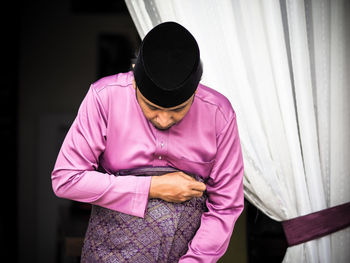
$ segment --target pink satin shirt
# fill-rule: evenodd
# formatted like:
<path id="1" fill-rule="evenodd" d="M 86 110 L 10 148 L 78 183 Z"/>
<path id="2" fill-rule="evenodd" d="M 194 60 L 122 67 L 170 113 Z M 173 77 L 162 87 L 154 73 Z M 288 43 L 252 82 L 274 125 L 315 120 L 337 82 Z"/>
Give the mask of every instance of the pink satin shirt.
<path id="1" fill-rule="evenodd" d="M 235 113 L 230 103 L 223 95 L 199 83 L 192 106 L 183 119 L 166 131 L 156 129 L 145 117 L 137 101 L 133 84 L 133 72 L 127 72 L 103 78 L 92 84 L 80 106 L 78 113 L 64 140 L 51 176 L 53 189 L 57 196 L 77 201 L 90 203 L 135 216 L 144 217 L 147 206 L 151 177 L 143 176 L 113 176 L 118 170 L 149 166 L 172 166 L 184 171 L 201 176 L 206 182 L 208 198 L 207 203 L 208 211 L 202 215 L 200 227 L 189 245 L 188 253 L 181 257 L 180 262 L 216 262 L 226 251 L 236 221 L 244 208 L 243 179 L 243 160 Z M 102 166 L 106 173 L 97 171 L 98 166 Z"/>

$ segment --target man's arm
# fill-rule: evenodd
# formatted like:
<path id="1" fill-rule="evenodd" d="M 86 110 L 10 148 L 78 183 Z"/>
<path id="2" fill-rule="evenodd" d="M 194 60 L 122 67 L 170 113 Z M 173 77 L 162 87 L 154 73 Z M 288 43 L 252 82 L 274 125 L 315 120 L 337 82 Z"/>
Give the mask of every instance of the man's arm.
<path id="1" fill-rule="evenodd" d="M 243 160 L 240 143 L 235 114 L 232 119 L 227 124 L 217 138 L 217 143 L 218 147 L 215 164 L 207 184 L 207 189 L 208 197 L 207 202 L 208 212 L 203 213 L 200 227 L 192 240 L 189 244 L 187 253 L 180 258 L 180 263 L 197 262 L 205 263 L 216 262 L 225 253 L 229 244 L 235 223 L 237 219 L 243 210 L 244 206 L 243 179 Z"/>
<path id="2" fill-rule="evenodd" d="M 51 175 L 53 190 L 58 197 L 94 204 L 113 210 L 140 217 L 144 217 L 148 201 L 149 190 L 151 181 L 151 177 L 120 176 L 116 176 L 96 171 L 98 166 L 99 156 L 105 151 L 107 123 L 107 115 L 100 98 L 95 88 L 91 86 L 79 109 L 77 116 L 69 130 L 63 143 L 57 158 L 56 163 Z"/>

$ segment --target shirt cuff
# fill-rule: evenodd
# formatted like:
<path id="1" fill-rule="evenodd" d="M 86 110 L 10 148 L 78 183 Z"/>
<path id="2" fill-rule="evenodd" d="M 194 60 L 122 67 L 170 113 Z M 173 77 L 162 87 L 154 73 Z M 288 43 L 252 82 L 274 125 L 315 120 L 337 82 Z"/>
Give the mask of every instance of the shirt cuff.
<path id="1" fill-rule="evenodd" d="M 149 194 L 152 176 L 141 176 L 139 177 L 138 177 L 135 195 L 133 202 L 132 209 L 134 215 L 140 217 L 144 218 L 147 210 L 147 207 L 149 198 Z"/>

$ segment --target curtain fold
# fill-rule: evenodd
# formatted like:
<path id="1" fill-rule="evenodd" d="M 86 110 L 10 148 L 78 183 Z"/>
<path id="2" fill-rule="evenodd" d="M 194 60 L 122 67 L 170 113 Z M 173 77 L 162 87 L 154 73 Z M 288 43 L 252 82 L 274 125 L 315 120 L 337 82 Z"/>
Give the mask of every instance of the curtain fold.
<path id="1" fill-rule="evenodd" d="M 349 159 L 350 153 L 350 88 L 350 23 L 350 1 L 340 0 L 330 1 L 330 61 L 330 85 L 328 90 L 326 91 L 329 95 L 329 108 L 321 111 L 325 114 L 329 113 L 329 122 L 326 122 L 324 129 L 329 132 L 328 136 L 321 137 L 322 142 L 329 140 L 329 152 L 326 152 L 324 158 L 328 160 L 325 165 L 329 172 L 330 206 L 334 206 L 346 202 L 350 202 L 350 178 L 349 174 L 350 168 L 350 163 Z M 350 262 L 350 228 L 331 234 L 332 246 L 332 262 Z M 326 177 L 329 174 L 325 173 Z"/>
<path id="2" fill-rule="evenodd" d="M 227 0 L 213 1 L 209 0 L 195 1 L 161 0 L 125 0 L 141 38 L 154 26 L 164 21 L 175 21 L 185 26 L 195 37 L 199 43 L 204 69 L 203 77 L 201 82 L 219 91 L 229 98 L 237 115 L 245 166 L 244 185 L 245 197 L 267 215 L 276 220 L 281 221 L 310 213 L 335 205 L 350 201 L 349 156 L 350 138 L 349 75 L 349 43 L 348 20 L 344 11 L 349 5 L 343 0 L 273 0 L 269 1 L 249 0 Z M 349 228 L 328 236 L 288 248 L 284 262 L 345 262 L 349 259 L 350 233 Z"/>
<path id="3" fill-rule="evenodd" d="M 316 115 L 314 109 L 314 100 L 312 86 L 312 81 L 309 46 L 308 45 L 308 39 L 305 6 L 303 0 L 287 0 L 287 9 L 289 36 L 291 55 L 292 68 L 293 72 L 295 96 L 298 118 L 303 161 L 305 173 L 306 184 L 308 187 L 308 193 L 310 206 L 306 211 L 300 207 L 299 214 L 300 215 L 324 209 L 326 208 L 326 198 L 321 171 L 320 156 L 318 145 L 316 127 Z M 319 258 L 326 262 L 330 262 L 330 240 L 328 236 L 314 241 L 307 242 L 305 245 L 308 250 L 308 262 L 319 262 Z"/>

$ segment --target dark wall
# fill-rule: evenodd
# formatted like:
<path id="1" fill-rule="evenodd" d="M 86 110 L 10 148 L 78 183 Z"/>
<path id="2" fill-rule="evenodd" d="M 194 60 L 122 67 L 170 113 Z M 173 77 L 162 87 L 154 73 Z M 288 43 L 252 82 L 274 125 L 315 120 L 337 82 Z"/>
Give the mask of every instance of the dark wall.
<path id="1" fill-rule="evenodd" d="M 7 24 L 11 21 L 20 21 L 17 25 L 21 30 L 10 30 L 11 38 L 9 44 L 16 51 L 8 61 L 9 67 L 3 80 L 7 80 L 4 99 L 6 105 L 0 104 L 5 110 L 0 113 L 6 115 L 6 129 L 2 129 L 3 145 L 9 149 L 6 153 L 6 168 L 2 175 L 8 177 L 11 194 L 4 195 L 10 202 L 3 203 L 6 213 L 1 222 L 1 231 L 17 237 L 12 243 L 5 240 L 5 248 L 14 249 L 16 253 L 10 253 L 19 259 L 10 262 L 57 262 L 61 259 L 64 248 L 60 242 L 60 228 L 64 215 L 69 214 L 72 205 L 71 201 L 57 198 L 52 191 L 50 176 L 61 144 L 67 130 L 74 118 L 79 106 L 91 83 L 103 75 L 129 70 L 129 61 L 140 40 L 123 1 L 76 1 L 72 0 L 56 1 L 47 1 L 39 0 L 13 4 L 12 9 L 13 16 L 2 24 Z M 13 158 L 13 153 L 12 149 L 17 149 L 17 158 Z M 9 48 L 3 48 L 3 53 L 9 53 Z"/>
<path id="2" fill-rule="evenodd" d="M 21 10 L 15 2 L 7 1 L 2 4 L 3 13 L 1 17 L 1 23 L 2 27 L 0 44 L 1 56 L 1 74 L 0 97 L 1 101 L 0 106 L 0 134 L 1 156 L 2 167 L 1 171 L 2 185 L 0 193 L 1 202 L 0 225 L 0 244 L 2 255 L 11 255 L 11 261 L 17 262 L 17 205 L 17 185 L 18 181 L 17 158 L 18 151 L 17 150 L 18 104 L 18 96 L 19 54 L 20 22 L 20 16 Z"/>

